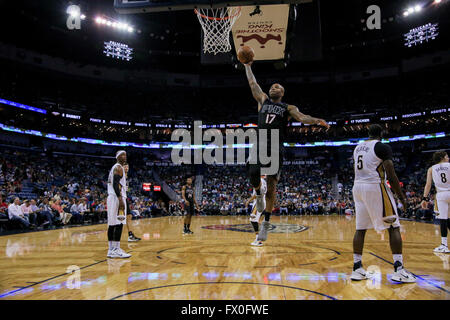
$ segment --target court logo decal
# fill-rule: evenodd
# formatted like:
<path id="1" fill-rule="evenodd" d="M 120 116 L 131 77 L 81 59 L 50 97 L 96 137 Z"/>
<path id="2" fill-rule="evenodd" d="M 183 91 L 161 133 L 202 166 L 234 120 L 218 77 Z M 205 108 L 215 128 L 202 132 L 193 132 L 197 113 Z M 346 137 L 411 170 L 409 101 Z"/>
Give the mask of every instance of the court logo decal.
<path id="1" fill-rule="evenodd" d="M 296 233 L 304 231 L 308 229 L 308 227 L 302 225 L 282 223 L 270 224 L 268 232 L 273 233 Z M 214 225 L 204 226 L 201 228 L 212 230 L 225 230 L 243 232 L 254 232 L 253 228 L 251 224 L 222 224 L 218 225 Z"/>

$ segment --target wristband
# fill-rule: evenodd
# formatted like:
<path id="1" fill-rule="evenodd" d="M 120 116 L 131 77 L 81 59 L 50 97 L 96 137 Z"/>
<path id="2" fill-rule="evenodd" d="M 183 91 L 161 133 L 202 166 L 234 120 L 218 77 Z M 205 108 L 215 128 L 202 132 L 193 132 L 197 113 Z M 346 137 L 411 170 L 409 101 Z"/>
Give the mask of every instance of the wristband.
<path id="1" fill-rule="evenodd" d="M 426 201 L 429 202 L 430 201 L 429 197 L 424 197 L 423 196 L 422 201 Z"/>

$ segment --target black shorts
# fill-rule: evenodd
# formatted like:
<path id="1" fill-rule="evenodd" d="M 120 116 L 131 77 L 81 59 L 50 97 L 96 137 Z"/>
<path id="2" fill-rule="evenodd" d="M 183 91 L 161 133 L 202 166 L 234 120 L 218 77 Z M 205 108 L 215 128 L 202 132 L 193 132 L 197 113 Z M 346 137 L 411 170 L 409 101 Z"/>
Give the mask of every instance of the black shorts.
<path id="1" fill-rule="evenodd" d="M 194 215 L 195 211 L 195 210 L 194 206 L 190 205 L 186 207 L 186 214 L 189 215 Z"/>
<path id="2" fill-rule="evenodd" d="M 256 170 L 260 173 L 258 174 L 261 175 L 261 168 L 268 167 L 266 168 L 270 167 L 270 163 L 264 165 L 260 163 L 260 160 L 258 156 L 257 163 L 254 164 L 250 163 L 250 157 L 249 157 L 246 162 L 247 169 L 250 173 L 250 169 L 252 171 Z M 279 181 L 281 176 L 284 156 L 284 148 L 280 148 L 279 155 L 279 164 L 278 169 L 276 173 L 272 175 L 267 175 L 270 176 L 275 177 L 277 181 Z"/>

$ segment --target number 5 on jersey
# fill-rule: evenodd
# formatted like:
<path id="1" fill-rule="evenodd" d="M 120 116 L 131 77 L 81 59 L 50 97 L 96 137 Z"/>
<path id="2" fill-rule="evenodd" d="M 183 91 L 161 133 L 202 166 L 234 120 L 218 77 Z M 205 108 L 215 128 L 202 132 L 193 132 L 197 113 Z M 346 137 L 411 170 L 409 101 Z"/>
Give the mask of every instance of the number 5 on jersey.
<path id="1" fill-rule="evenodd" d="M 362 159 L 363 155 L 359 155 L 358 157 L 357 164 L 357 168 L 358 170 L 362 170 L 363 168 L 363 161 Z"/>

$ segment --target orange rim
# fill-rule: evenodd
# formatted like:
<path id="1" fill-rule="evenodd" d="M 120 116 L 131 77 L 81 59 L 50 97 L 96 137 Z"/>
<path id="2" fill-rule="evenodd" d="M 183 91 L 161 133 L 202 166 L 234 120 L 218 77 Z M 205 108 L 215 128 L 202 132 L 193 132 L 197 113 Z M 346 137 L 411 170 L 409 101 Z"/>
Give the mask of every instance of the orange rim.
<path id="1" fill-rule="evenodd" d="M 231 18 L 233 18 L 239 14 L 241 10 L 241 9 L 240 5 L 237 12 L 231 16 L 223 17 L 225 18 L 211 17 L 202 14 L 196 9 L 194 9 L 194 12 L 198 15 L 205 19 L 214 20 L 219 20 L 217 21 L 223 20 L 227 20 Z"/>

